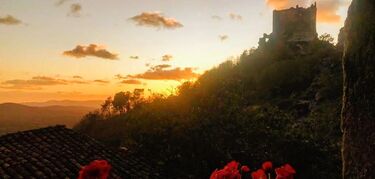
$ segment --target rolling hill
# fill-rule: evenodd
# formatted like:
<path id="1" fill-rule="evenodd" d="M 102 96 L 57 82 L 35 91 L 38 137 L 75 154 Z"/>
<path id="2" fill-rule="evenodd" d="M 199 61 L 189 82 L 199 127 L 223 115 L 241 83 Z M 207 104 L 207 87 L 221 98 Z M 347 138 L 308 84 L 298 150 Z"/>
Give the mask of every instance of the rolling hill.
<path id="1" fill-rule="evenodd" d="M 65 100 L 49 100 L 51 101 L 39 102 L 29 102 L 21 103 L 21 104 L 34 107 L 38 107 L 57 106 L 69 106 L 73 107 L 74 106 L 83 107 L 98 108 L 103 101 L 101 100 L 89 100 L 83 101 Z"/>
<path id="2" fill-rule="evenodd" d="M 6 133 L 38 128 L 52 125 L 61 124 L 71 127 L 75 124 L 88 112 L 93 110 L 93 107 L 71 106 L 53 106 L 35 107 L 14 103 L 2 103 L 0 106 L 0 135 Z"/>

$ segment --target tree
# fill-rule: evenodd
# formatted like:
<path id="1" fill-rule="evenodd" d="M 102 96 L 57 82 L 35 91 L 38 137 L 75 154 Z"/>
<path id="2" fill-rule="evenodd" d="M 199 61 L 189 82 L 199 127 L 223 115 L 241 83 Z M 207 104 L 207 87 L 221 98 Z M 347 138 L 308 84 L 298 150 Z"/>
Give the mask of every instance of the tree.
<path id="1" fill-rule="evenodd" d="M 103 117 L 107 119 L 108 118 L 112 116 L 112 102 L 113 102 L 111 97 L 108 97 L 101 106 L 101 113 L 103 116 Z"/>
<path id="2" fill-rule="evenodd" d="M 342 118 L 343 142 L 342 157 L 343 155 L 343 178 L 348 179 L 354 178 L 358 179 L 367 178 L 375 178 L 375 112 L 374 108 L 375 104 L 375 0 L 353 0 L 348 13 L 348 17 L 346 21 L 345 30 L 345 53 L 343 58 L 344 76 L 344 88 Z"/>
<path id="3" fill-rule="evenodd" d="M 130 110 L 130 102 L 131 96 L 130 92 L 118 92 L 120 93 L 116 93 L 112 102 L 112 104 L 115 110 L 121 113 L 128 112 L 126 111 Z"/>
<path id="4" fill-rule="evenodd" d="M 141 103 L 144 101 L 144 89 L 134 89 L 133 93 L 131 97 L 131 105 L 130 107 L 132 108 Z"/>
<path id="5" fill-rule="evenodd" d="M 330 34 L 326 33 L 323 34 L 319 36 L 319 40 L 327 42 L 332 44 L 334 40 L 334 39 Z"/>

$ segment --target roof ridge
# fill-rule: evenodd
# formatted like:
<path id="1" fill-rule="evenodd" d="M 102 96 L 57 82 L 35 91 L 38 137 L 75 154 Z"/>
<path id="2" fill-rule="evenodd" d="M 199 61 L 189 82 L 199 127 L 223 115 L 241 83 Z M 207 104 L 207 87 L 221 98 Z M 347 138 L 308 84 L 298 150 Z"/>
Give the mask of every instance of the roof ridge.
<path id="1" fill-rule="evenodd" d="M 0 139 L 7 136 L 21 134 L 30 133 L 43 130 L 59 129 L 61 130 L 62 129 L 70 129 L 68 128 L 64 125 L 56 125 L 54 126 L 49 126 L 41 128 L 27 130 L 14 132 L 8 133 L 6 133 L 2 135 L 0 135 Z"/>

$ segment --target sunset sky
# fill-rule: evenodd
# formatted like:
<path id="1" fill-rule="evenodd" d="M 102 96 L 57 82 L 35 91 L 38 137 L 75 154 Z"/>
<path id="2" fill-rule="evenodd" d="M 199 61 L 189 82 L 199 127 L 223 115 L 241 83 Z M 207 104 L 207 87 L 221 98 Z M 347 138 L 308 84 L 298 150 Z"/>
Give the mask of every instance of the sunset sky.
<path id="1" fill-rule="evenodd" d="M 305 7 L 316 1 L 296 0 L 109 0 L 0 0 L 0 102 L 25 102 L 69 99 L 78 100 L 103 99 L 117 92 L 142 88 L 158 92 L 167 93 L 184 80 L 192 80 L 205 71 L 232 57 L 240 55 L 244 50 L 257 47 L 258 39 L 265 33 L 272 33 L 272 10 L 298 5 Z M 350 0 L 318 0 L 318 34 L 327 33 L 337 37 L 339 29 L 343 26 Z"/>

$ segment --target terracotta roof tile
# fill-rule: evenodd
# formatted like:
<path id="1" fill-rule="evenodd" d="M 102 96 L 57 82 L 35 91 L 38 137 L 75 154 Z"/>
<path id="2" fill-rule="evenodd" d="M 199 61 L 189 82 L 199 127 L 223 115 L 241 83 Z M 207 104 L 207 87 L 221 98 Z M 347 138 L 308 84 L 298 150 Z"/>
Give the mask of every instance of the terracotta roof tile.
<path id="1" fill-rule="evenodd" d="M 76 178 L 81 167 L 88 164 L 93 160 L 104 159 L 108 161 L 112 167 L 110 174 L 110 178 L 161 178 L 144 160 L 133 157 L 123 157 L 123 155 L 107 148 L 94 139 L 76 132 L 63 126 L 51 127 L 9 134 L 0 137 L 0 178 L 36 178 L 40 179 L 45 178 Z"/>

